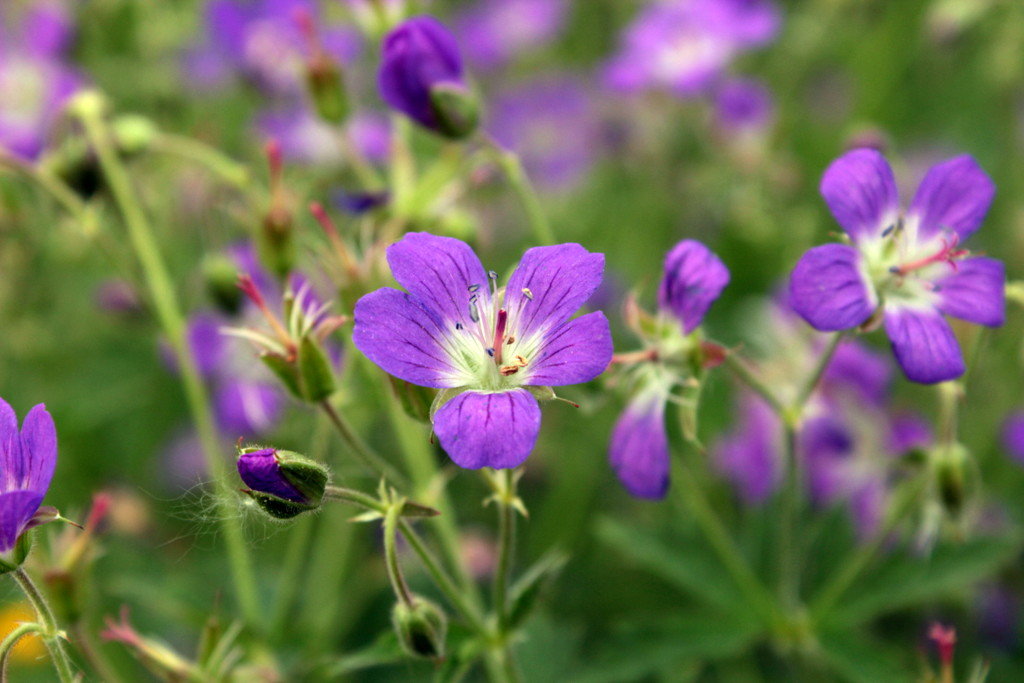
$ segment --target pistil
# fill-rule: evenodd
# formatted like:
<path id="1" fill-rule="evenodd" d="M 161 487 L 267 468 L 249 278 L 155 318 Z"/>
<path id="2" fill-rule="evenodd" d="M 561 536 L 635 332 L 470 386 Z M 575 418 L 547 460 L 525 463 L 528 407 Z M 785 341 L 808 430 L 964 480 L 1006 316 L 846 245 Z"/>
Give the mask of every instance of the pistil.
<path id="1" fill-rule="evenodd" d="M 503 351 L 507 321 L 507 312 L 505 308 L 500 308 L 497 313 L 493 342 L 492 347 L 494 352 L 493 356 L 496 365 L 501 366 L 503 359 Z"/>

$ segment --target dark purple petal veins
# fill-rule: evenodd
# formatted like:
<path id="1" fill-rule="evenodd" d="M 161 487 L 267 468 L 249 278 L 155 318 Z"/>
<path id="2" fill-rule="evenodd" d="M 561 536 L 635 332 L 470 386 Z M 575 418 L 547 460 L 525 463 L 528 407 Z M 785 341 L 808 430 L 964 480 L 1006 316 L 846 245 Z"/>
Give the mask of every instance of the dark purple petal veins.
<path id="1" fill-rule="evenodd" d="M 878 236 L 897 219 L 898 211 L 898 192 L 892 170 L 883 155 L 876 150 L 867 148 L 852 150 L 830 164 L 823 177 L 820 188 L 821 193 L 837 221 L 855 241 Z"/>
<path id="2" fill-rule="evenodd" d="M 790 303 L 794 310 L 813 327 L 821 331 L 836 331 L 852 328 L 866 321 L 874 311 L 876 304 L 871 286 L 865 281 L 860 269 L 860 256 L 856 249 L 847 245 L 830 244 L 812 248 L 803 255 L 795 267 L 790 279 Z"/>
<path id="3" fill-rule="evenodd" d="M 955 379 L 965 372 L 964 362 L 956 339 L 949 324 L 937 310 L 888 307 L 885 312 L 884 324 L 898 362 L 908 379 L 916 382 L 928 384 Z"/>
<path id="4" fill-rule="evenodd" d="M 510 329 L 521 337 L 528 337 L 537 332 L 555 327 L 567 321 L 587 300 L 600 284 L 604 268 L 604 255 L 588 251 L 579 244 L 569 243 L 558 245 L 532 248 L 526 251 L 519 265 L 511 277 L 506 288 L 505 306 L 508 311 Z"/>
<path id="5" fill-rule="evenodd" d="M 434 430 L 442 447 L 458 466 L 469 469 L 488 467 L 498 469 L 513 468 L 522 464 L 533 449 L 539 432 L 541 415 L 538 403 L 530 393 L 521 388 L 497 393 L 464 392 L 444 404 L 434 415 Z"/>
<path id="6" fill-rule="evenodd" d="M 927 239 L 947 230 L 953 230 L 962 241 L 978 229 L 987 212 L 995 194 L 995 184 L 970 155 L 962 155 L 932 167 L 925 176 L 914 197 L 907 216 L 917 219 L 919 239 Z"/>
<path id="7" fill-rule="evenodd" d="M 667 255 L 664 265 L 664 274 L 659 291 L 659 304 L 662 309 L 670 311 L 682 322 L 684 331 L 687 335 L 699 326 L 712 303 L 718 298 L 730 279 L 729 271 L 717 256 L 701 243 L 693 240 L 684 240 L 675 246 Z"/>
<path id="8" fill-rule="evenodd" d="M 561 326 L 548 335 L 534 360 L 529 365 L 526 383 L 538 386 L 561 386 L 589 382 L 605 371 L 611 360 L 613 353 L 613 345 L 608 321 L 603 313 L 598 311 L 581 316 Z"/>

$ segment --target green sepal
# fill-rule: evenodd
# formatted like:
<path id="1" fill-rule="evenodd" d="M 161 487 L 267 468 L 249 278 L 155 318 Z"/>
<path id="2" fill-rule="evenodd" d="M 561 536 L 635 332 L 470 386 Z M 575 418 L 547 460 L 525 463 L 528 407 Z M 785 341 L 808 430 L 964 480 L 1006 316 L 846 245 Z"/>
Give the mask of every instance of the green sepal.
<path id="1" fill-rule="evenodd" d="M 315 110 L 320 118 L 329 124 L 340 124 L 346 119 L 349 113 L 349 104 L 342 73 L 338 65 L 328 57 L 315 59 L 307 71 L 307 83 Z"/>
<path id="2" fill-rule="evenodd" d="M 329 477 L 327 469 L 318 463 L 292 451 L 278 450 L 275 456 L 277 460 L 281 475 L 297 490 L 305 497 L 310 505 L 317 507 L 321 504 Z"/>
<path id="3" fill-rule="evenodd" d="M 274 206 L 269 209 L 262 222 L 261 229 L 258 234 L 257 249 L 260 260 L 270 271 L 283 280 L 293 268 L 296 258 L 296 254 L 294 222 L 291 212 L 283 207 Z"/>
<path id="4" fill-rule="evenodd" d="M 318 509 L 320 505 L 311 505 L 288 500 L 256 491 L 246 490 L 245 493 L 265 512 L 273 518 L 284 520 L 291 519 L 303 513 Z"/>
<path id="5" fill-rule="evenodd" d="M 457 83 L 440 83 L 433 86 L 430 90 L 430 97 L 431 107 L 438 123 L 437 132 L 446 137 L 457 140 L 466 138 L 476 130 L 479 122 L 479 102 L 472 92 L 462 85 Z"/>
<path id="6" fill-rule="evenodd" d="M 230 258 L 223 254 L 211 254 L 204 257 L 201 265 L 201 269 L 207 292 L 218 308 L 229 314 L 235 314 L 240 311 L 244 298 L 242 291 L 238 286 L 239 271 L 236 265 Z"/>
<path id="7" fill-rule="evenodd" d="M 300 342 L 298 352 L 297 363 L 302 397 L 309 402 L 319 402 L 330 396 L 335 391 L 335 382 L 333 369 L 325 351 L 310 336 L 304 336 Z"/>
<path id="8" fill-rule="evenodd" d="M 392 611 L 392 622 L 399 641 L 407 653 L 415 657 L 437 659 L 444 656 L 447 631 L 447 618 L 442 610 L 435 604 L 415 595 L 412 607 L 401 601 L 397 602 Z"/>
<path id="9" fill-rule="evenodd" d="M 294 363 L 290 362 L 284 357 L 278 354 L 272 353 L 264 353 L 260 357 L 263 362 L 282 383 L 293 396 L 301 400 L 303 396 L 300 386 L 300 380 L 297 369 Z"/>

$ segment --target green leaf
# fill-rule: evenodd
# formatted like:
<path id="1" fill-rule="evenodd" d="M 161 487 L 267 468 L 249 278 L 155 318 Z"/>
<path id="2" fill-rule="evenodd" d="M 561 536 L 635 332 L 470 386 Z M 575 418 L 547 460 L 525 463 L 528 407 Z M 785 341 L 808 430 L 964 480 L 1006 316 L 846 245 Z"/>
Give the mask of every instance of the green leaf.
<path id="1" fill-rule="evenodd" d="M 641 567 L 680 589 L 689 596 L 702 600 L 710 605 L 745 618 L 752 617 L 749 606 L 708 548 L 702 543 L 692 541 L 668 544 L 655 536 L 634 526 L 627 526 L 609 518 L 601 518 L 596 525 L 596 534 L 601 541 Z"/>
<path id="2" fill-rule="evenodd" d="M 510 591 L 509 623 L 512 628 L 517 628 L 528 618 L 537 604 L 538 598 L 552 582 L 568 559 L 566 555 L 560 552 L 554 551 L 542 557 L 515 582 Z"/>
<path id="3" fill-rule="evenodd" d="M 820 636 L 821 653 L 832 669 L 850 683 L 876 683 L 882 680 L 891 683 L 911 682 L 915 680 L 915 674 L 908 665 L 901 662 L 898 653 L 880 643 L 875 642 L 863 636 L 845 631 L 825 633 Z"/>
<path id="4" fill-rule="evenodd" d="M 824 620 L 831 625 L 848 627 L 862 623 L 876 616 L 908 607 L 948 599 L 951 594 L 993 574 L 1015 556 L 1020 548 L 1020 540 L 1015 537 L 1008 539 L 977 539 L 961 544 L 938 547 L 930 556 L 921 557 L 902 554 L 891 558 L 876 571 L 851 587 L 846 596 Z"/>
<path id="5" fill-rule="evenodd" d="M 326 680 L 334 680 L 338 678 L 357 671 L 407 660 L 408 656 L 405 652 L 392 631 L 388 631 L 381 634 L 374 642 L 362 649 L 335 659 L 322 670 Z"/>

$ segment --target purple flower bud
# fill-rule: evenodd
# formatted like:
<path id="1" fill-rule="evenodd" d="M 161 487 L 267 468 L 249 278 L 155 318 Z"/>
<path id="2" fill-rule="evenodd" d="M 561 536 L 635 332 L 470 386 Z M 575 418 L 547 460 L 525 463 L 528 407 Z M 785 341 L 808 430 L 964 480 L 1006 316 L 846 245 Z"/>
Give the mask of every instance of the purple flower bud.
<path id="1" fill-rule="evenodd" d="M 264 449 L 241 454 L 236 462 L 239 475 L 243 482 L 253 490 L 269 494 L 295 502 L 307 502 L 307 498 L 294 487 L 284 476 L 275 449 Z"/>
<path id="2" fill-rule="evenodd" d="M 476 106 L 464 80 L 464 69 L 455 38 L 447 28 L 431 16 L 418 16 L 407 20 L 388 33 L 383 42 L 383 55 L 379 78 L 380 93 L 386 103 L 428 129 L 448 137 L 459 138 L 469 134 L 475 127 L 477 118 Z"/>
<path id="3" fill-rule="evenodd" d="M 684 240 L 675 246 L 666 257 L 663 278 L 659 291 L 659 307 L 676 315 L 683 325 L 684 332 L 688 334 L 700 325 L 709 307 L 718 297 L 730 279 L 729 272 L 719 258 L 701 243 L 693 240 Z"/>
<path id="4" fill-rule="evenodd" d="M 327 470 L 321 465 L 290 451 L 280 451 L 271 448 L 257 449 L 241 449 L 236 465 L 240 478 L 250 489 L 247 493 L 265 512 L 278 519 L 288 519 L 304 512 L 318 508 L 322 500 L 328 479 Z"/>

